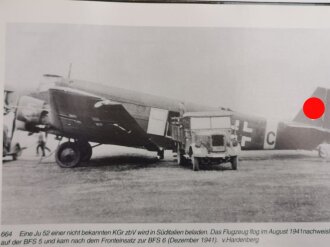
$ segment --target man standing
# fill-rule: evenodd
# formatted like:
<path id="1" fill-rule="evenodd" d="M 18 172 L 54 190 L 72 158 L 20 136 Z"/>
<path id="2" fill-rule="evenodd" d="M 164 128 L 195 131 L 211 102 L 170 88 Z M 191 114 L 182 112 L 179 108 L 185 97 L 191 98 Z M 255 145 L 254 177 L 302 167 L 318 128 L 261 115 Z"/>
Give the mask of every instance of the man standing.
<path id="1" fill-rule="evenodd" d="M 41 148 L 42 153 L 42 157 L 46 156 L 45 155 L 45 150 L 48 150 L 46 151 L 51 152 L 51 150 L 46 146 L 46 142 L 47 134 L 43 133 L 45 132 L 40 132 L 38 138 L 38 144 L 36 150 L 38 156 L 39 154 L 39 148 Z"/>

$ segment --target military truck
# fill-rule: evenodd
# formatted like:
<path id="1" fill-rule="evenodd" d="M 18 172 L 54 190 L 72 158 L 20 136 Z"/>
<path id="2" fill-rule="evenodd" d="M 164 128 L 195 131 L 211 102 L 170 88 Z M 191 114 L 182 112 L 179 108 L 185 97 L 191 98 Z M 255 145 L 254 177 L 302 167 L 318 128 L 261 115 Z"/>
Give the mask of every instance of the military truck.
<path id="1" fill-rule="evenodd" d="M 22 154 L 22 149 L 19 143 L 12 143 L 12 138 L 9 133 L 8 131 L 8 127 L 5 125 L 3 125 L 3 157 L 10 156 L 12 156 L 12 159 L 15 160 Z"/>
<path id="2" fill-rule="evenodd" d="M 12 156 L 13 160 L 16 160 L 22 153 L 22 149 L 19 143 L 13 143 L 13 137 L 15 130 L 16 107 L 13 107 L 10 104 L 10 102 L 14 102 L 13 104 L 16 106 L 15 104 L 15 100 L 12 99 L 13 93 L 13 91 L 7 90 L 5 89 L 4 99 L 3 122 L 3 157 L 10 156 Z"/>
<path id="3" fill-rule="evenodd" d="M 238 154 L 240 150 L 239 144 L 236 139 L 231 126 L 231 113 L 228 111 L 217 111 L 215 112 L 187 112 L 181 117 L 172 119 L 171 129 L 172 128 L 171 134 L 176 146 L 177 157 L 177 161 L 179 165 L 190 163 L 194 171 L 198 171 L 202 165 L 218 164 L 230 161 L 232 170 L 237 170 L 238 164 Z"/>

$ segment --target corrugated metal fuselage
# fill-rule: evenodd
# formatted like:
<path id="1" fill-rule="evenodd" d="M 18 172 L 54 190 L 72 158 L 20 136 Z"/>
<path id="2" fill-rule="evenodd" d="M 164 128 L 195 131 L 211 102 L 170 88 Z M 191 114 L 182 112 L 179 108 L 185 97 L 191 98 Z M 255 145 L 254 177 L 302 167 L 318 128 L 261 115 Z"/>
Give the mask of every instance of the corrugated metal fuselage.
<path id="1" fill-rule="evenodd" d="M 173 143 L 170 137 L 170 119 L 185 112 L 204 111 L 210 111 L 219 110 L 220 108 L 206 106 L 174 100 L 169 98 L 155 96 L 134 91 L 111 87 L 90 82 L 73 80 L 69 82 L 59 82 L 57 86 L 66 87 L 95 95 L 101 98 L 110 100 L 121 104 L 138 125 L 148 136 L 148 140 L 158 146 L 163 147 L 168 149 L 173 147 Z M 284 122 L 278 122 L 268 121 L 263 118 L 248 115 L 235 112 L 231 112 L 232 114 L 231 121 L 233 133 L 241 144 L 242 150 L 285 149 L 303 149 L 310 150 L 315 148 L 321 143 L 325 141 L 330 143 L 330 132 L 326 130 L 311 128 L 293 126 Z M 73 127 L 70 130 L 66 129 L 66 135 L 83 135 L 88 141 L 103 143 L 146 148 L 150 150 L 154 148 L 144 146 L 145 140 L 136 140 L 132 141 L 132 136 L 126 133 L 130 130 L 124 130 L 110 125 L 103 128 L 96 128 L 98 116 L 93 116 L 97 113 L 92 109 L 84 109 L 83 96 L 80 102 L 65 102 L 62 107 L 70 108 L 73 115 L 77 115 L 77 112 L 81 112 L 84 119 L 84 124 Z M 111 112 L 108 120 L 117 119 L 116 112 Z M 48 101 L 46 93 L 40 93 L 39 96 Z M 119 119 L 118 121 L 129 121 L 127 120 Z M 135 139 L 143 137 L 134 136 Z"/>

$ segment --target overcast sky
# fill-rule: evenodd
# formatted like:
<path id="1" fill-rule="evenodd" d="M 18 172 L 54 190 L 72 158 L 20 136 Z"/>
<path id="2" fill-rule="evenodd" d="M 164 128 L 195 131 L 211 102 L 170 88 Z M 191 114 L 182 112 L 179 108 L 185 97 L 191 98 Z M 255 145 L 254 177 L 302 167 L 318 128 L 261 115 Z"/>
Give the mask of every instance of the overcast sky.
<path id="1" fill-rule="evenodd" d="M 37 87 L 45 73 L 67 75 L 70 63 L 72 63 L 71 78 L 87 80 L 148 93 L 175 98 L 207 105 L 229 107 L 237 111 L 271 118 L 291 120 L 301 107 L 305 99 L 310 96 L 317 86 L 330 87 L 330 31 L 326 29 L 268 29 L 169 27 L 129 27 L 51 24 L 8 24 L 6 35 L 6 83 L 18 89 L 31 89 Z"/>

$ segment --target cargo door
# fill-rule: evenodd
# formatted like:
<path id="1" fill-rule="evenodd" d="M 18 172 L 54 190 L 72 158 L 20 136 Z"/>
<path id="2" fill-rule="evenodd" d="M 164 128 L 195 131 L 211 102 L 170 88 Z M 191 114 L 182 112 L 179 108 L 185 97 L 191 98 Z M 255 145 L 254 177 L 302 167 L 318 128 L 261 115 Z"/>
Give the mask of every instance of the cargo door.
<path id="1" fill-rule="evenodd" d="M 168 110 L 161 109 L 157 108 L 151 108 L 149 118 L 147 132 L 149 134 L 157 135 L 161 136 L 165 136 L 166 127 L 167 127 L 168 114 Z"/>

